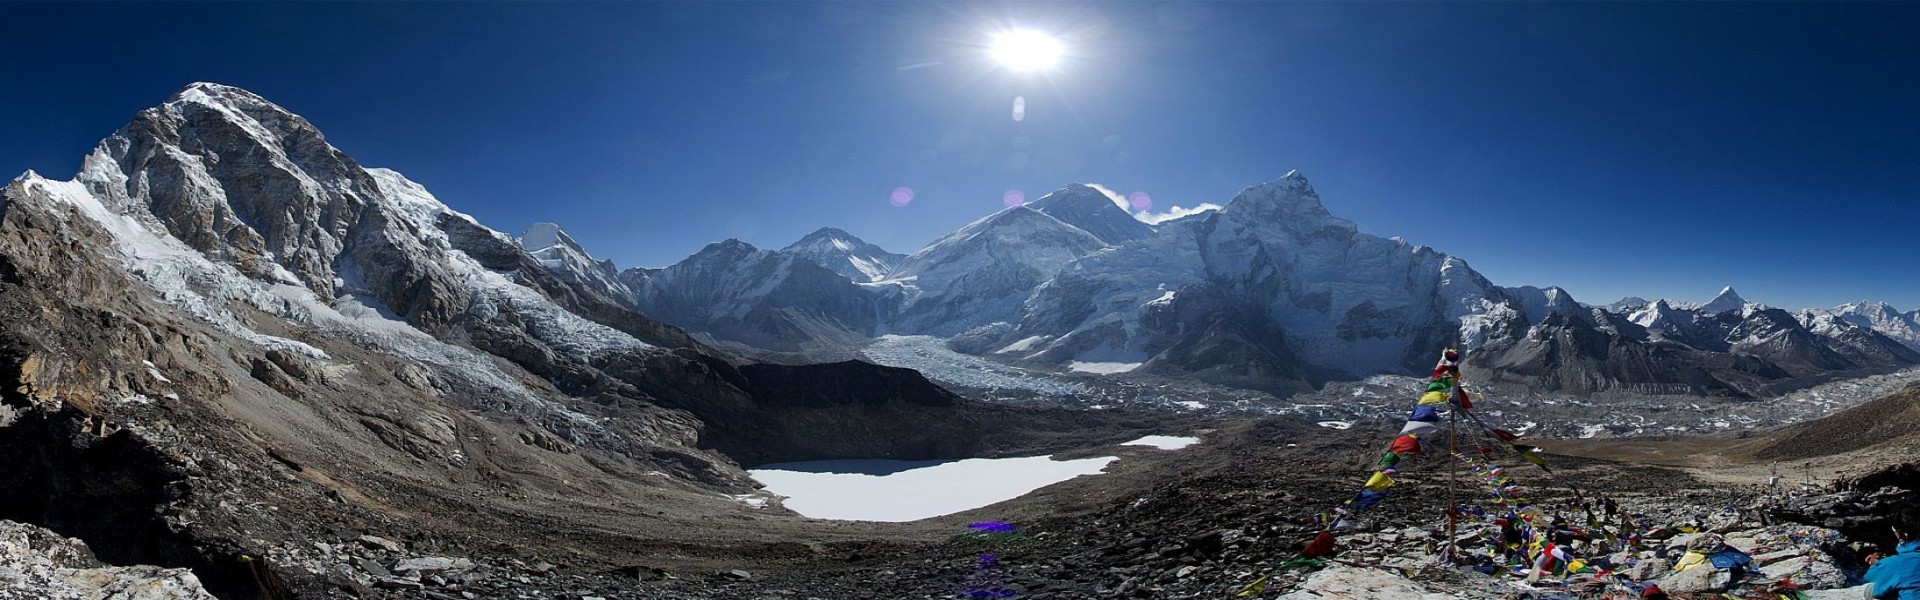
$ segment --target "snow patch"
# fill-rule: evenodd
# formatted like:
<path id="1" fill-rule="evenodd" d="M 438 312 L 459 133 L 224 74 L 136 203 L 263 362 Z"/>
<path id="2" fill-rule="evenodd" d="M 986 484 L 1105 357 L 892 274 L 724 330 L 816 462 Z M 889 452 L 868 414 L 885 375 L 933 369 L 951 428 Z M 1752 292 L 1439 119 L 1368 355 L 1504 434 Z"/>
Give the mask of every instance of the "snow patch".
<path id="1" fill-rule="evenodd" d="M 1339 430 L 1345 430 L 1351 428 L 1353 424 L 1352 422 L 1340 421 L 1320 421 L 1315 424 L 1319 426 Z"/>

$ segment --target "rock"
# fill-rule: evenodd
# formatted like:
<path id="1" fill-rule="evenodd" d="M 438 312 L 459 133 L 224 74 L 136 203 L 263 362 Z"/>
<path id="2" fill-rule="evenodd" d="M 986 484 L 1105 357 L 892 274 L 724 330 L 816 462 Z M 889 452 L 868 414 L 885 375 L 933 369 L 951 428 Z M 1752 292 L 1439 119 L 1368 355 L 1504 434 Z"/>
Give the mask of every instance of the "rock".
<path id="1" fill-rule="evenodd" d="M 375 578 L 375 587 L 391 589 L 424 589 L 424 585 L 417 581 L 406 579 L 391 577 Z"/>
<path id="2" fill-rule="evenodd" d="M 441 571 L 452 570 L 456 568 L 456 563 L 455 559 L 444 557 L 421 557 L 402 560 L 393 567 L 393 571 L 400 572 L 406 572 L 410 571 L 421 572 Z M 469 568 L 472 563 L 468 562 Z"/>
<path id="3" fill-rule="evenodd" d="M 1695 593 L 1712 591 L 1724 588 L 1731 581 L 1731 574 L 1726 571 L 1703 566 L 1670 575 L 1657 581 L 1658 586 L 1670 593 Z"/>
<path id="4" fill-rule="evenodd" d="M 394 575 L 390 572 L 379 563 L 365 558 L 356 557 L 354 560 L 355 565 L 375 578 L 388 578 Z"/>
<path id="5" fill-rule="evenodd" d="M 1335 567 L 1313 573 L 1298 589 L 1278 598 L 1282 600 L 1319 600 L 1341 598 L 1364 598 L 1380 600 L 1450 600 L 1457 597 L 1453 594 L 1437 593 L 1412 580 L 1382 570 L 1342 567 Z"/>
<path id="6" fill-rule="evenodd" d="M 749 580 L 753 579 L 753 575 L 749 571 L 738 569 L 734 569 L 726 572 L 723 574 L 731 578 L 741 580 Z"/>
<path id="7" fill-rule="evenodd" d="M 381 537 L 370 535 L 362 535 L 357 540 L 370 549 L 380 549 L 397 553 L 404 551 L 404 545 Z"/>
<path id="8" fill-rule="evenodd" d="M 0 598 L 41 598 L 51 600 L 87 600 L 101 598 L 120 600 L 214 600 L 191 571 L 183 568 L 169 569 L 144 565 L 112 567 L 102 565 L 81 541 L 64 537 L 39 527 L 8 521 L 0 521 Z"/>
<path id="9" fill-rule="evenodd" d="M 1626 576 L 1635 581 L 1650 581 L 1660 578 L 1669 572 L 1671 565 L 1664 559 L 1649 557 L 1641 559 L 1631 567 L 1625 571 Z"/>
<path id="10" fill-rule="evenodd" d="M 1184 566 L 1176 571 L 1175 578 L 1185 578 L 1194 573 L 1199 568 L 1194 566 Z"/>
<path id="11" fill-rule="evenodd" d="M 1759 569 L 1766 577 L 1775 579 L 1789 577 L 1797 584 L 1809 588 L 1834 588 L 1844 586 L 1849 582 L 1844 572 L 1825 555 L 1821 554 L 1812 558 L 1792 558 L 1775 562 Z"/>

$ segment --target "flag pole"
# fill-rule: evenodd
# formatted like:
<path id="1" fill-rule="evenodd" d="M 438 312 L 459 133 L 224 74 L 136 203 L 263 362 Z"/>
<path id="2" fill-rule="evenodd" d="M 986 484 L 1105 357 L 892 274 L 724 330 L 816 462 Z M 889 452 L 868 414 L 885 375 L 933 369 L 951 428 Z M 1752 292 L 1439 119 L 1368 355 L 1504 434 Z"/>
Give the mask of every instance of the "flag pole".
<path id="1" fill-rule="evenodd" d="M 1457 516 L 1457 504 L 1455 494 L 1455 482 L 1457 475 L 1457 461 L 1449 460 L 1447 495 L 1447 515 L 1446 540 L 1440 557 L 1442 562 L 1451 564 L 1456 536 Z M 1456 428 L 1460 407 L 1456 404 L 1449 412 L 1448 442 L 1450 458 L 1458 454 Z M 1457 389 L 1458 383 L 1457 377 L 1454 383 Z M 1452 403 L 1453 393 L 1448 400 Z"/>

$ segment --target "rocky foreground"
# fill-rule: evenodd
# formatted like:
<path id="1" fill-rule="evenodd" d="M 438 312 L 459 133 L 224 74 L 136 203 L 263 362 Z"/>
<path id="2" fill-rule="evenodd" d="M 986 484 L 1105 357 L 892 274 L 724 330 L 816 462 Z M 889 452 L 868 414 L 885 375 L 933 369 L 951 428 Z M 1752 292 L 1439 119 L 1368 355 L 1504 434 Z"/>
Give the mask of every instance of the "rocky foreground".
<path id="1" fill-rule="evenodd" d="M 1517 472 L 1529 496 L 1578 523 L 1569 527 L 1595 538 L 1568 546 L 1590 572 L 1566 573 L 1563 566 L 1531 583 L 1516 573 L 1517 566 L 1445 567 L 1433 556 L 1444 535 L 1445 463 L 1431 457 L 1409 469 L 1393 500 L 1367 512 L 1354 528 L 1341 530 L 1335 553 L 1316 564 L 1280 570 L 1320 528 L 1312 518 L 1352 493 L 1346 463 L 1373 448 L 1369 434 L 1329 435 L 1309 424 L 1277 420 L 1225 427 L 1194 448 L 1124 459 L 1108 475 L 1081 478 L 1012 502 L 946 519 L 952 534 L 927 542 L 776 543 L 725 550 L 687 546 L 661 550 L 661 560 L 613 566 L 589 557 L 543 559 L 498 549 L 448 547 L 429 539 L 405 541 L 368 536 L 311 544 L 311 551 L 278 552 L 268 558 L 282 569 L 307 572 L 331 582 L 326 598 L 654 598 L 680 600 L 1020 598 L 1034 600 L 1094 598 L 1226 598 L 1268 574 L 1267 584 L 1250 598 L 1562 598 L 1635 597 L 1650 583 L 1676 597 L 1769 597 L 1794 589 L 1815 598 L 1857 597 L 1853 586 L 1885 516 L 1913 505 L 1917 496 L 1895 475 L 1868 476 L 1835 485 L 1795 482 L 1727 487 L 1672 468 L 1556 456 L 1556 474 Z M 1744 571 L 1706 566 L 1678 571 L 1690 553 L 1715 554 L 1732 550 L 1751 559 Z M 1581 487 L 1589 498 L 1615 500 L 1620 509 L 1588 523 L 1566 486 Z M 1463 519 L 1459 536 L 1463 549 L 1481 548 L 1496 531 L 1473 519 Z M 969 522 L 1001 518 L 1009 531 L 970 530 Z"/>

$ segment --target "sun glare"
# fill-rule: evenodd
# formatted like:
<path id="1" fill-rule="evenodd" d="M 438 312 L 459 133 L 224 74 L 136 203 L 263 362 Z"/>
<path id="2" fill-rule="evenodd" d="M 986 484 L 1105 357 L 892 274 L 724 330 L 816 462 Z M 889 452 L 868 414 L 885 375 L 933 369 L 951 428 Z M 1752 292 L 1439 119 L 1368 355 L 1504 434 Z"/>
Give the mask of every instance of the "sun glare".
<path id="1" fill-rule="evenodd" d="M 1064 46 L 1057 38 L 1035 30 L 1016 29 L 999 33 L 993 37 L 990 47 L 990 53 L 993 59 L 1012 71 L 1023 73 L 1046 70 L 1058 65 L 1064 51 Z"/>

